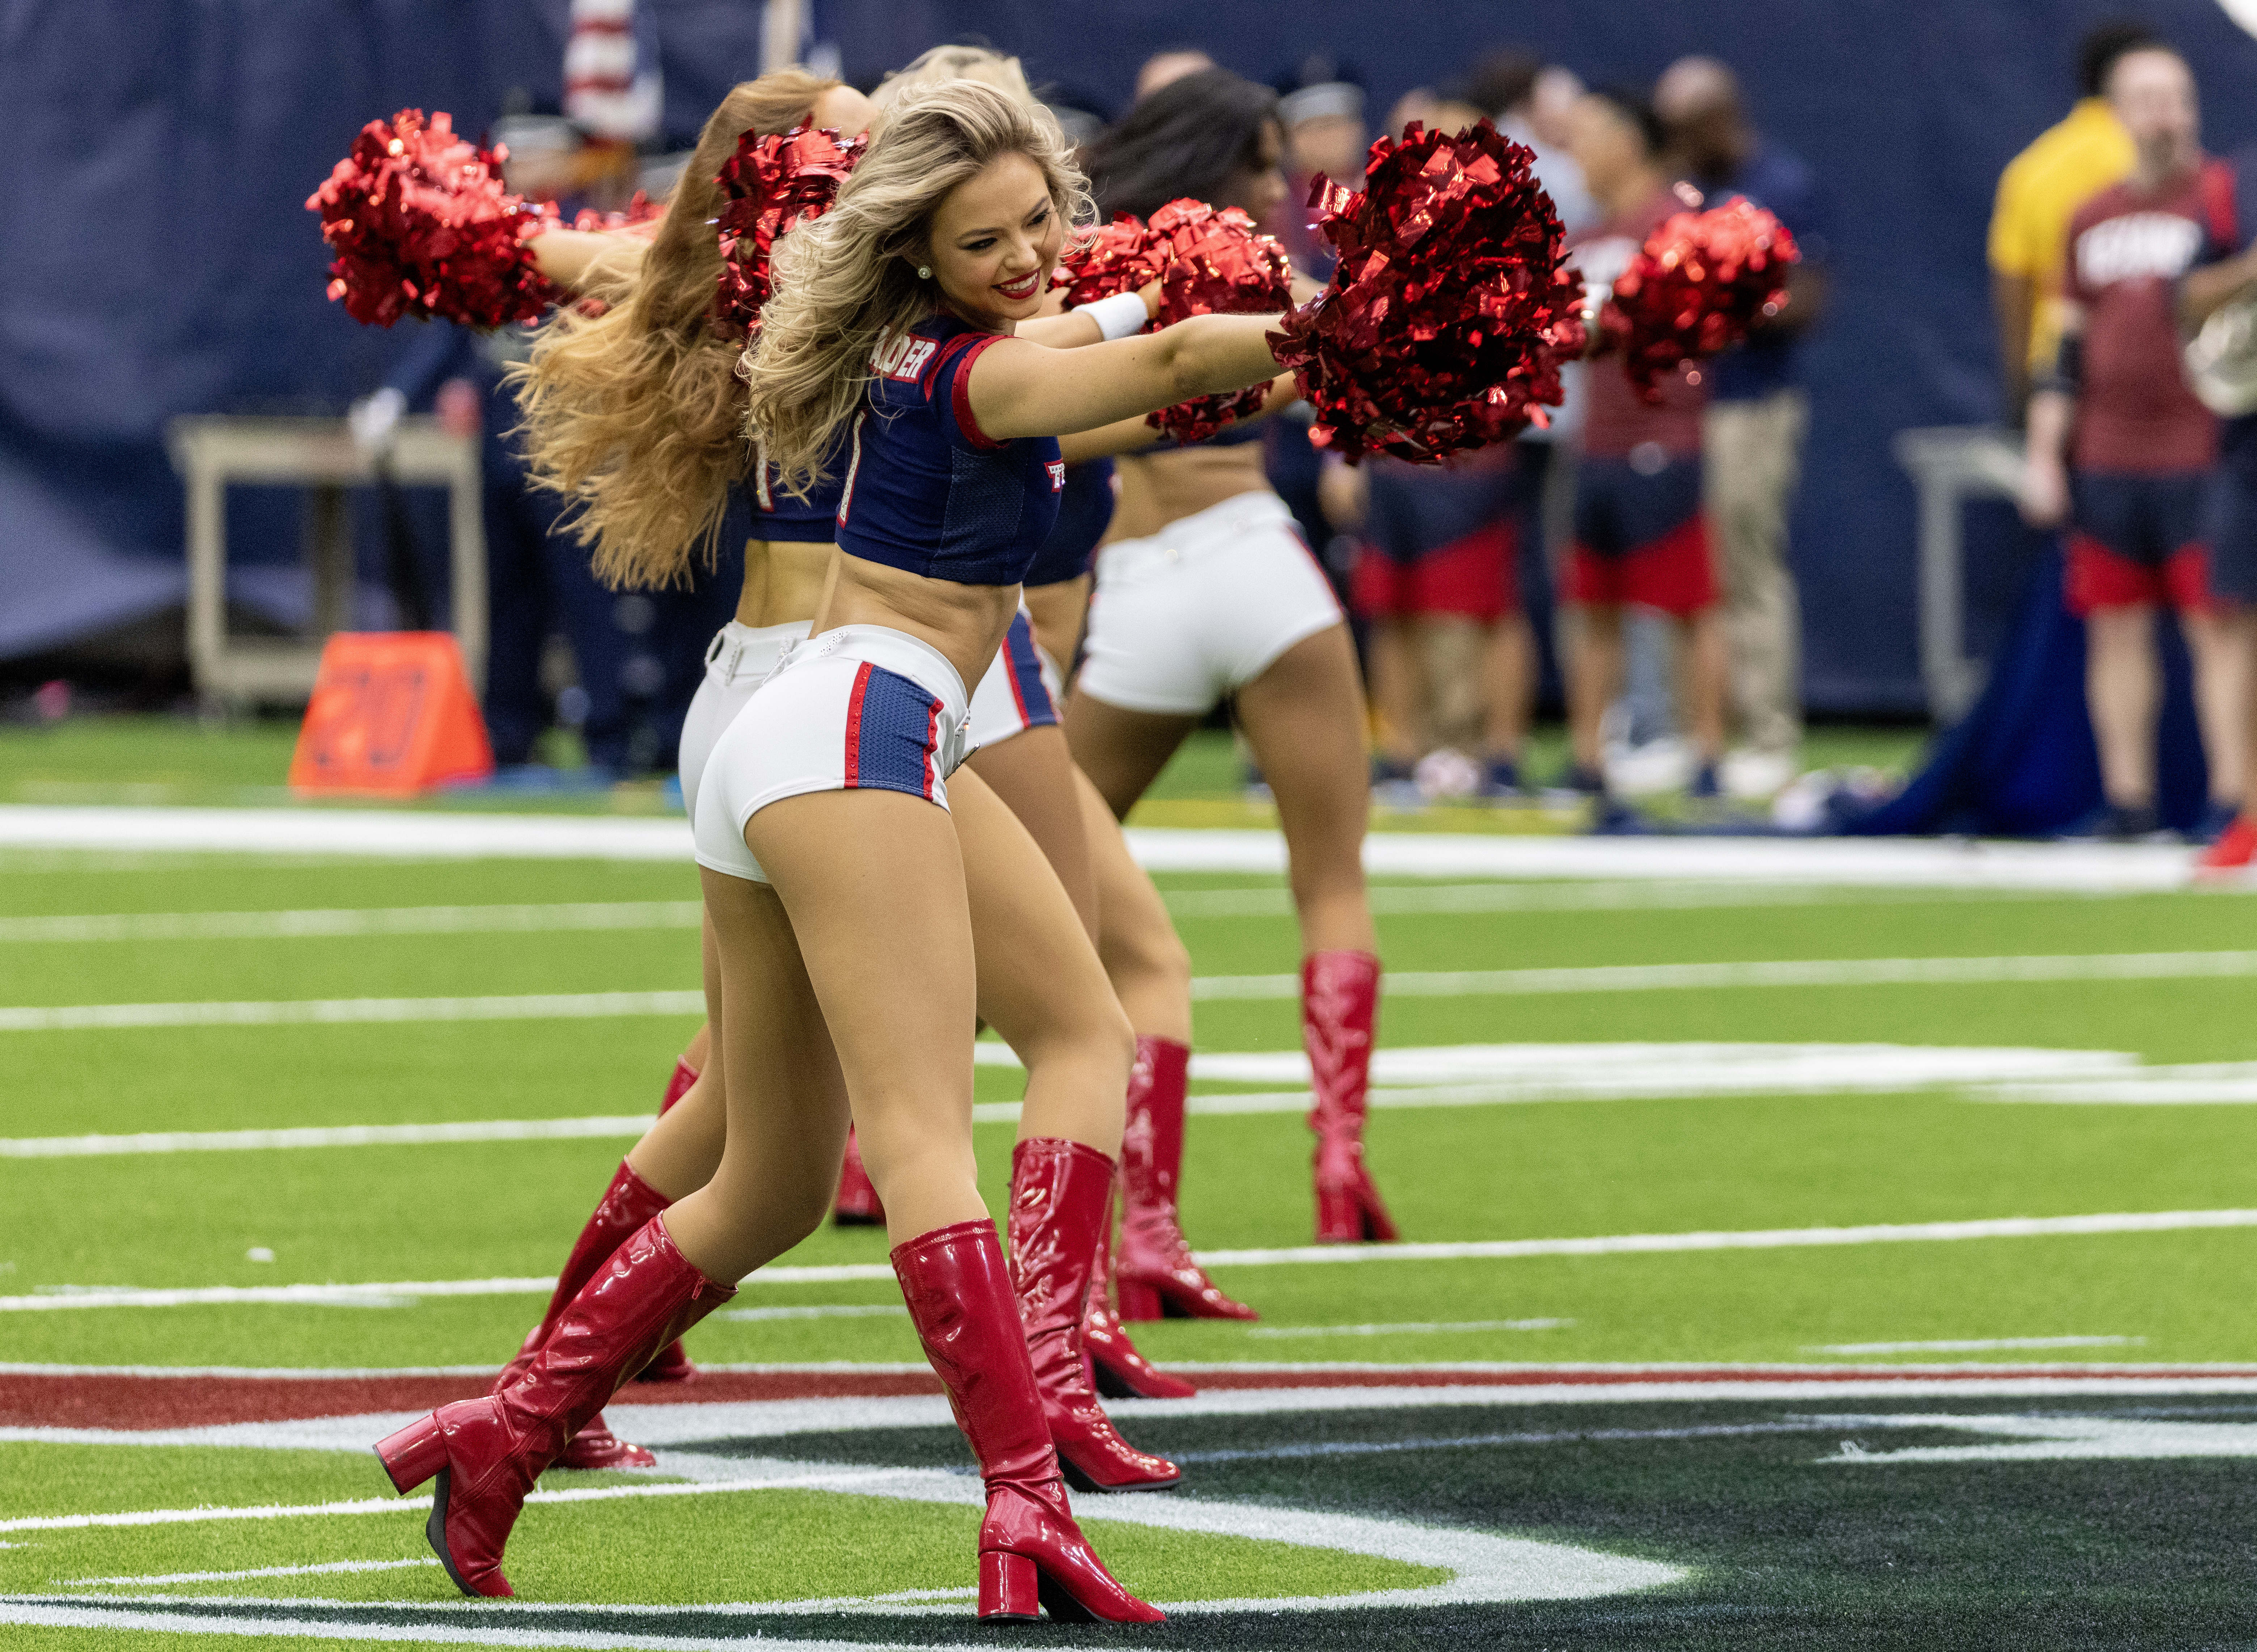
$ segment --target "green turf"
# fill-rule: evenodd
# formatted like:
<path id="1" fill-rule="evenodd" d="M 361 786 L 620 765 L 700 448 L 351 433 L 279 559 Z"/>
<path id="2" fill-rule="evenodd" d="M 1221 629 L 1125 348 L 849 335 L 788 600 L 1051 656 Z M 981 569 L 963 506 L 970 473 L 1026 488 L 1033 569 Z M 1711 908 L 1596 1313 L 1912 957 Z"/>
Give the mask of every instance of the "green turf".
<path id="1" fill-rule="evenodd" d="M 1306 1444 L 1619 1425 L 1639 1407 L 1465 1412 L 1136 1418 L 1139 1443 L 1188 1454 L 1197 1493 L 1511 1531 L 1688 1566 L 1687 1582 L 1636 1600 L 1327 1617 L 1183 1619 L 1154 1643 L 1270 1648 L 1514 1644 L 1586 1648 L 2203 1646 L 2256 1631 L 2215 1537 L 2251 1514 L 2233 1464 L 2041 1464 L 1963 1471 L 1815 1467 L 1838 1441 L 1403 1450 L 1366 1458 L 1290 1456 Z M 1858 1362 L 1836 1344 L 2091 1336 L 2126 1341 L 2060 1351 L 1906 1351 L 1901 1362 L 2257 1361 L 2235 1280 L 2257 1268 L 2257 1232 L 2245 1230 L 1754 1251 L 1248 1266 L 1220 1273 L 1264 1318 L 1137 1326 L 1139 1344 L 1160 1361 Z M 2257 1206 L 2257 1108 L 1999 1105 L 1934 1091 L 1380 1109 L 1369 1129 L 1369 1160 L 1408 1238 L 1445 1242 Z M 0 1160 L 0 1296 L 66 1286 L 207 1287 L 548 1276 L 627 1138 Z M 0 1137 L 646 1114 L 695 1020 L 688 1017 L 0 1033 Z M 965 1618 L 697 1618 L 697 1606 L 968 1585 L 971 1510 L 782 1490 L 532 1507 L 510 1564 L 527 1598 L 640 1603 L 664 1615 L 600 1626 L 657 1634 L 786 1634 L 893 1645 L 973 1634 Z M 1382 914 L 1381 947 L 1396 972 L 1717 961 L 2242 949 L 2251 896 L 2013 897 L 1836 890 L 1736 904 Z M 1393 996 L 1382 1043 L 1872 1040 L 2121 1051 L 2151 1062 L 2253 1060 L 2246 979 Z M 0 1005 L 694 989 L 695 932 L 688 927 L 505 934 L 0 943 Z M 0 854 L 0 917 L 695 899 L 686 867 L 565 862 L 415 862 Z M 542 1301 L 535 1290 L 368 1307 L 236 1305 L 0 1312 L 0 1362 L 287 1366 L 493 1365 L 511 1351 Z M 384 1492 L 360 1453 L 0 1443 L 0 1515 L 321 1502 Z M 371 1515 L 1 1535 L 1 1588 L 48 1592 L 75 1578 L 419 1556 L 419 1502 Z M 1195 1117 L 1183 1190 L 1186 1228 L 1205 1248 L 1296 1246 L 1309 1240 L 1308 1134 L 1294 1113 Z M 1127 1582 L 1176 1599 L 1337 1592 L 1415 1583 L 1393 1562 L 1095 1523 L 1102 1549 Z M 1291 975 L 1298 937 L 1274 878 L 1166 876 L 1198 976 Z M 916 1361 L 904 1317 L 709 1318 L 691 1350 L 711 1362 Z M 437 1573 L 419 1568 L 176 1585 L 171 1592 L 364 1603 L 315 1611 L 384 1634 L 400 1600 L 434 1623 L 463 1620 Z M 952 1432 L 911 1429 L 716 1448 L 881 1464 L 966 1464 Z M 1290 1051 L 1300 1036 L 1292 1002 L 1206 999 L 1196 1012 L 1201 1049 Z M 754 1278 L 731 1310 L 898 1303 L 887 1278 L 795 1285 Z M 824 1227 L 784 1261 L 883 1265 L 883 1233 Z M 145 1634 L 3 1627 L 6 1647 L 148 1646 Z M 978 1127 L 982 1186 L 1000 1209 L 1012 1128 Z M 980 1100 L 1014 1097 L 1018 1074 L 979 1070 Z M 1252 890 L 1252 912 L 1205 913 L 1217 890 Z M 1783 1411 L 1709 1407 L 1667 1416 L 1782 1419 Z M 257 1642 L 191 1636 L 193 1652 Z"/>

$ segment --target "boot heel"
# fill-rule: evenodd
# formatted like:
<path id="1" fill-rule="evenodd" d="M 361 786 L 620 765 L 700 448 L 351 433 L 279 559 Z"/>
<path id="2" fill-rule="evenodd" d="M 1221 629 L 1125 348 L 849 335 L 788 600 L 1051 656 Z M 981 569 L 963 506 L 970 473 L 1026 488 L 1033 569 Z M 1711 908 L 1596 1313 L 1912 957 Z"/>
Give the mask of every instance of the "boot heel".
<path id="1" fill-rule="evenodd" d="M 979 1556 L 980 1571 L 978 1619 L 1033 1620 L 1040 1617 L 1040 1577 L 1037 1563 L 1029 1556 L 1003 1551 L 982 1550 Z"/>
<path id="2" fill-rule="evenodd" d="M 434 1413 L 383 1439 L 373 1448 L 397 1491 L 403 1495 L 410 1493 L 448 1465 L 444 1435 Z"/>
<path id="3" fill-rule="evenodd" d="M 1152 1285 L 1116 1278 L 1120 1317 L 1125 1321 L 1137 1322 L 1158 1321 L 1164 1315 L 1161 1293 Z"/>

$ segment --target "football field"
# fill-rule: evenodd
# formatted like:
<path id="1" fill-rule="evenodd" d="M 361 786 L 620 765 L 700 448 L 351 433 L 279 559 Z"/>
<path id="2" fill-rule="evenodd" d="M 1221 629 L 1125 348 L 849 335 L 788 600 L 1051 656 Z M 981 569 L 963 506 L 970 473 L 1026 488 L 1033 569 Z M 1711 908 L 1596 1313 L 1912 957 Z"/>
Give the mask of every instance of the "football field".
<path id="1" fill-rule="evenodd" d="M 1180 1493 L 1075 1504 L 1121 1580 L 1172 1612 L 1164 1628 L 1093 1636 L 1185 1648 L 2221 1646 L 2257 1639 L 2257 891 L 2176 890 L 2145 850 L 1874 866 L 1755 842 L 1723 857 L 1659 840 L 1567 861 L 1460 854 L 1440 834 L 1397 835 L 1373 895 L 1390 976 L 1369 1146 L 1403 1244 L 1314 1248 L 1291 906 L 1257 840 L 1185 830 L 1142 840 L 1195 960 L 1198 1028 L 1185 1226 L 1221 1282 L 1263 1318 L 1134 1327 L 1144 1351 L 1201 1384 L 1195 1400 L 1117 1404 L 1123 1432 L 1185 1464 Z M 8 834 L 19 807 L 0 832 L 0 1643 L 13 1648 L 301 1647 L 310 1641 L 676 1648 L 1089 1641 L 1068 1626 L 981 1631 L 969 1616 L 978 1482 L 911 1334 L 876 1230 L 824 1229 L 691 1335 L 697 1380 L 629 1387 L 609 1414 L 658 1470 L 547 1476 L 508 1551 L 516 1602 L 462 1601 L 422 1545 L 423 1499 L 395 1499 L 366 1447 L 404 1414 L 478 1389 L 538 1315 L 555 1267 L 698 1020 L 695 872 L 591 820 L 510 853 L 381 832 L 311 812 L 259 848 L 187 812 L 81 811 L 86 828 Z M 1021 1074 L 993 1042 L 978 1068 L 982 1178 L 1001 1209 Z"/>

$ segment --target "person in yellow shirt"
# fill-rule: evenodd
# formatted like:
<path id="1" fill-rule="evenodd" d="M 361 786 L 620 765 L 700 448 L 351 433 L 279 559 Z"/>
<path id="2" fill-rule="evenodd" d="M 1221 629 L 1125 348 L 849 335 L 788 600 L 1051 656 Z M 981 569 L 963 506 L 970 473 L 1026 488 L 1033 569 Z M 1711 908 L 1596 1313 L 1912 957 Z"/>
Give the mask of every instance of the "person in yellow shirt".
<path id="1" fill-rule="evenodd" d="M 2117 61 L 2130 52 L 2162 44 L 2147 25 L 2120 20 L 2094 28 L 2079 45 L 2080 99 L 2065 118 L 2048 129 L 2010 162 L 1999 181 L 1988 243 L 2007 417 L 2019 427 L 2023 418 L 2034 368 L 2051 362 L 2058 341 L 2057 287 L 2070 218 L 2083 202 L 2133 171 L 2135 148 L 2101 91 Z"/>

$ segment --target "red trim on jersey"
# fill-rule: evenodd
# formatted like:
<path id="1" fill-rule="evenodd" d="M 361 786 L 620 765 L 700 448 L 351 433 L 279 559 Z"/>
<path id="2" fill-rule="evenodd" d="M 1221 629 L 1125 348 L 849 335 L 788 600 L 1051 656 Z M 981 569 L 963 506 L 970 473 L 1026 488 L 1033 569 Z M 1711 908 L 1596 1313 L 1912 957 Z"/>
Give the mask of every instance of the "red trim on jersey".
<path id="1" fill-rule="evenodd" d="M 843 784 L 845 789 L 858 789 L 860 754 L 860 727 L 865 694 L 874 667 L 872 662 L 865 661 L 858 668 L 847 707 L 845 727 Z"/>
<path id="2" fill-rule="evenodd" d="M 956 361 L 951 387 L 952 408 L 959 430 L 975 449 L 997 451 L 1008 446 L 1007 441 L 991 439 L 981 430 L 969 401 L 968 379 L 972 365 L 986 349 L 1003 340 L 1007 335 L 992 333 L 975 335 L 959 335 L 943 348 L 940 361 Z"/>

